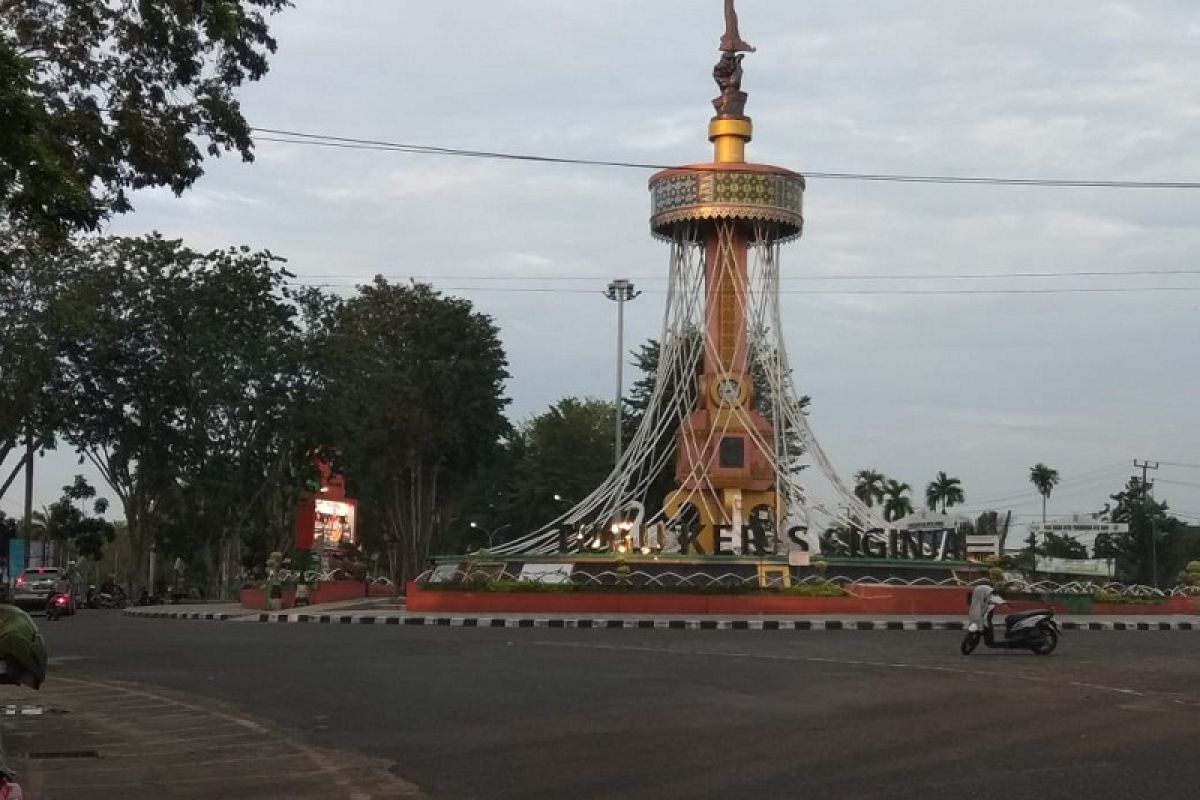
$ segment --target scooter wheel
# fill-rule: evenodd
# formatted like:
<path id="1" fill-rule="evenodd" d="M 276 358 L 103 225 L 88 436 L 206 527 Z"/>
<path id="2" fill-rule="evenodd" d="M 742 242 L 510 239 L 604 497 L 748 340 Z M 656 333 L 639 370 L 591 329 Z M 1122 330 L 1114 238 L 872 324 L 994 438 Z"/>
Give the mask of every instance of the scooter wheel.
<path id="1" fill-rule="evenodd" d="M 961 653 L 965 656 L 969 655 L 975 650 L 979 643 L 981 637 L 979 633 L 967 632 L 961 643 L 960 648 Z"/>
<path id="2" fill-rule="evenodd" d="M 1032 645 L 1031 649 L 1035 654 L 1044 656 L 1052 653 L 1057 647 L 1059 636 L 1058 632 L 1050 625 L 1043 625 L 1039 631 L 1041 635 L 1038 641 Z"/>

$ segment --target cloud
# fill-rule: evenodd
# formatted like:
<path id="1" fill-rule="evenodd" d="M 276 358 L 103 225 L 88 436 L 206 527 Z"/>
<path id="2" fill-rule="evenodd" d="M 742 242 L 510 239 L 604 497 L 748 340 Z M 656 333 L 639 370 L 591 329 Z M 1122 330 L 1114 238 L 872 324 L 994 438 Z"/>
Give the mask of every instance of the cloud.
<path id="1" fill-rule="evenodd" d="M 814 396 L 814 425 L 844 473 L 875 463 L 917 482 L 940 468 L 962 476 L 976 497 L 1024 483 L 1027 465 L 1041 459 L 1068 472 L 1137 456 L 1194 462 L 1200 333 L 1200 293 L 987 295 L 798 294 L 803 290 L 1200 286 L 1197 276 L 961 281 L 952 274 L 1193 268 L 1200 245 L 1200 193 L 856 183 L 813 179 L 808 186 L 805 237 L 784 251 L 785 331 L 800 387 Z M 851 3 L 745 3 L 743 31 L 760 49 L 746 60 L 745 84 L 756 128 L 751 157 L 803 170 L 1138 179 L 1200 179 L 1200 6 L 1180 0 L 1150 4 L 1085 0 L 966 5 L 897 0 Z M 206 247 L 241 242 L 278 251 L 299 274 L 339 275 L 349 285 L 375 274 L 436 276 L 442 286 L 572 288 L 565 294 L 463 291 L 501 325 L 512 366 L 513 414 L 520 418 L 568 394 L 609 396 L 613 361 L 614 307 L 600 294 L 611 277 L 630 276 L 648 291 L 627 309 L 628 345 L 659 333 L 667 249 L 647 236 L 646 172 L 626 170 L 488 162 L 262 143 L 254 165 L 221 158 L 184 201 L 142 192 L 138 211 L 113 225 L 123 233 L 158 229 Z M 606 0 L 600 4 L 529 0 L 420 4 L 378 0 L 310 0 L 276 18 L 280 49 L 265 80 L 242 91 L 244 109 L 256 125 L 412 143 L 596 158 L 683 163 L 704 160 L 720 8 L 688 0 Z M 813 276 L 924 275 L 902 281 L 812 281 Z M 1200 493 L 1173 486 L 1177 506 L 1200 509 Z M 536 280 L 464 282 L 477 275 Z M 1105 493 L 1073 498 L 1087 510 Z M 70 466 L 42 484 L 57 488 Z"/>

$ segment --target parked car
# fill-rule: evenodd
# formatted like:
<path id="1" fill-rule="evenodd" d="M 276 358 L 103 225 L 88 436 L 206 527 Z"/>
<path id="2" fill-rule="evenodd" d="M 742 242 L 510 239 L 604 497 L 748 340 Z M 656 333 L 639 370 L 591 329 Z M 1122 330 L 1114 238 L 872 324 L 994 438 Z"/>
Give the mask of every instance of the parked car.
<path id="1" fill-rule="evenodd" d="M 36 610 L 44 610 L 47 606 L 49 599 L 56 594 L 70 594 L 70 586 L 62 570 L 55 567 L 38 567 L 25 569 L 17 578 L 12 593 L 12 603 L 21 609 Z M 76 613 L 75 601 L 72 596 L 67 614 Z"/>

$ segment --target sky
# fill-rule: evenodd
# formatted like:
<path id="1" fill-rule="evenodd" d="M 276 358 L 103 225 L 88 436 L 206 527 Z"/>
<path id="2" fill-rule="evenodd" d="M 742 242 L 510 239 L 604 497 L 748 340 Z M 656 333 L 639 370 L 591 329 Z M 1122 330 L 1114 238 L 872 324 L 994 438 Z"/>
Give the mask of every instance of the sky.
<path id="1" fill-rule="evenodd" d="M 1009 508 L 1023 521 L 1040 515 L 1040 500 L 1027 480 L 1030 465 L 1044 461 L 1062 474 L 1049 514 L 1098 510 L 1132 472 L 1134 458 L 1163 462 L 1155 490 L 1181 514 L 1200 519 L 1200 190 L 1064 188 L 887 183 L 810 178 L 804 237 L 784 250 L 784 332 L 799 390 L 812 396 L 811 424 L 843 476 L 869 466 L 922 489 L 940 469 L 962 479 L 968 512 Z M 748 158 L 801 171 L 1151 181 L 1200 181 L 1200 5 L 1185 0 L 1144 3 L 1073 0 L 966 4 L 884 0 L 740 0 L 742 35 L 759 49 L 746 58 L 744 83 L 756 129 Z M 155 229 L 200 249 L 247 243 L 285 256 L 299 280 L 346 293 L 378 273 L 399 281 L 414 277 L 469 299 L 497 321 L 510 363 L 511 416 L 519 422 L 565 396 L 612 396 L 616 308 L 602 294 L 611 278 L 631 278 L 644 293 L 626 308 L 626 350 L 660 333 L 668 250 L 648 236 L 647 170 L 464 159 L 260 142 L 253 165 L 222 157 L 182 199 L 160 191 L 135 195 L 136 211 L 112 222 L 110 233 L 138 235 Z M 720 0 L 442 0 L 304 0 L 273 22 L 279 50 L 265 79 L 240 92 L 244 114 L 257 127 L 436 146 L 662 164 L 705 162 L 717 43 L 723 26 Z M 50 502 L 79 468 L 69 454 L 57 452 L 39 462 L 37 502 Z M 2 502 L 8 514 L 20 512 L 16 488 Z M 1043 273 L 1140 273 L 1031 277 Z"/>

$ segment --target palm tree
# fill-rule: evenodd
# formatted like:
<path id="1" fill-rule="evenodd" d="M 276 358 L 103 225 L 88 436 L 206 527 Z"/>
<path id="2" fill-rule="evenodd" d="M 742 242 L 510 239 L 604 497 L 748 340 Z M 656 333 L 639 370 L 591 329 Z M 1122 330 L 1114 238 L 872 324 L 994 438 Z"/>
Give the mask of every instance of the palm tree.
<path id="1" fill-rule="evenodd" d="M 855 476 L 856 483 L 853 493 L 868 508 L 873 507 L 875 503 L 882 502 L 884 495 L 883 485 L 886 477 L 879 471 L 872 469 L 865 469 L 857 472 Z"/>
<path id="2" fill-rule="evenodd" d="M 907 494 L 912 489 L 908 483 L 902 483 L 892 479 L 888 479 L 883 488 L 885 497 L 883 507 L 884 518 L 888 521 L 895 521 L 913 512 L 914 508 Z"/>
<path id="3" fill-rule="evenodd" d="M 1043 527 L 1046 522 L 1046 503 L 1054 488 L 1060 481 L 1059 472 L 1040 462 L 1030 469 L 1030 480 L 1042 497 L 1043 505 L 1042 517 Z"/>
<path id="4" fill-rule="evenodd" d="M 928 484 L 925 495 L 927 507 L 931 510 L 936 510 L 939 503 L 941 504 L 942 514 L 946 513 L 947 508 L 964 502 L 965 496 L 959 479 L 949 477 L 944 471 L 940 471 L 934 480 Z"/>

